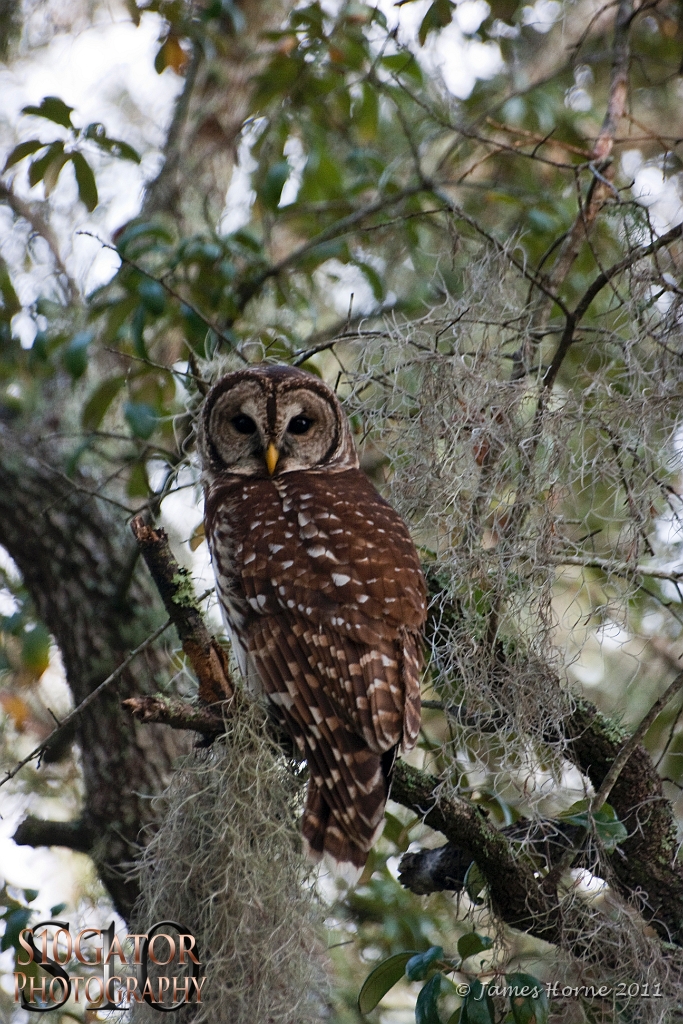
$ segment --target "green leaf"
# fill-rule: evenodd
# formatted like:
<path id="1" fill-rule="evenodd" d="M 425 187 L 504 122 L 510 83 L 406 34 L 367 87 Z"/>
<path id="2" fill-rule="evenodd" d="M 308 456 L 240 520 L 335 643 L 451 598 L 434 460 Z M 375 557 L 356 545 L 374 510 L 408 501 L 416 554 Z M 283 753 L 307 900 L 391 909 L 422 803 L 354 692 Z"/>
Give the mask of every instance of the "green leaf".
<path id="1" fill-rule="evenodd" d="M 360 269 L 370 285 L 376 302 L 381 302 L 384 297 L 384 283 L 379 273 L 368 263 L 360 261 L 355 261 L 355 265 Z"/>
<path id="2" fill-rule="evenodd" d="M 22 109 L 22 113 L 42 117 L 72 130 L 73 126 L 70 115 L 74 108 L 69 106 L 57 97 L 49 96 L 44 98 L 39 106 L 27 106 Z"/>
<path id="3" fill-rule="evenodd" d="M 421 45 L 424 45 L 428 34 L 433 31 L 437 31 L 445 27 L 450 24 L 455 6 L 450 0 L 435 0 L 427 11 L 419 29 L 419 40 Z"/>
<path id="4" fill-rule="evenodd" d="M 353 121 L 357 128 L 362 141 L 366 143 L 373 141 L 376 137 L 379 117 L 379 93 L 375 87 L 366 82 L 363 85 L 362 100 L 353 107 Z"/>
<path id="5" fill-rule="evenodd" d="M 361 1014 L 368 1014 L 375 1008 L 383 997 L 404 975 L 406 963 L 415 955 L 414 950 L 393 955 L 374 968 L 365 980 L 358 997 L 358 1006 Z"/>
<path id="6" fill-rule="evenodd" d="M 412 821 L 406 824 L 389 812 L 385 811 L 385 824 L 383 832 L 383 836 L 396 845 L 401 852 L 405 852 L 410 844 L 410 830 L 419 819 L 414 817 Z"/>
<path id="7" fill-rule="evenodd" d="M 407 978 L 412 981 L 423 980 L 426 976 L 433 963 L 443 957 L 443 948 L 439 946 L 432 946 L 426 952 L 417 954 L 410 958 L 406 965 L 405 972 Z"/>
<path id="8" fill-rule="evenodd" d="M 459 940 L 457 946 L 459 956 L 464 960 L 471 956 L 475 955 L 491 948 L 493 944 L 493 940 L 486 936 L 482 936 L 474 932 L 463 935 Z"/>
<path id="9" fill-rule="evenodd" d="M 164 311 L 166 307 L 166 291 L 161 283 L 150 278 L 145 278 L 138 286 L 137 291 L 146 309 L 155 316 L 160 316 Z"/>
<path id="10" fill-rule="evenodd" d="M 275 212 L 279 204 L 283 188 L 290 174 L 290 165 L 286 160 L 282 160 L 270 167 L 267 173 L 262 187 L 260 193 L 261 200 L 266 208 Z"/>
<path id="11" fill-rule="evenodd" d="M 0 260 L 0 295 L 2 299 L 2 305 L 3 319 L 11 319 L 22 307 L 12 283 L 9 272 L 4 262 Z"/>
<path id="12" fill-rule="evenodd" d="M 58 141 L 50 145 L 44 155 L 34 160 L 30 165 L 28 174 L 29 182 L 32 187 L 42 180 L 49 164 L 63 154 L 64 146 L 64 142 Z"/>
<path id="13" fill-rule="evenodd" d="M 39 330 L 35 336 L 31 350 L 31 356 L 43 362 L 47 361 L 50 349 L 49 346 L 49 336 L 44 332 Z"/>
<path id="14" fill-rule="evenodd" d="M 131 320 L 131 331 L 133 339 L 133 344 L 136 355 L 143 359 L 148 359 L 148 355 L 145 344 L 144 335 L 144 330 L 146 318 L 146 313 L 144 305 L 140 304 L 136 309 Z"/>
<path id="15" fill-rule="evenodd" d="M 607 803 L 597 812 L 591 815 L 589 799 L 575 802 L 570 808 L 558 815 L 561 820 L 587 829 L 591 829 L 591 818 L 596 832 L 607 851 L 611 851 L 628 837 L 628 832 L 619 819 L 613 807 Z"/>
<path id="16" fill-rule="evenodd" d="M 149 496 L 150 490 L 146 469 L 144 462 L 138 461 L 133 466 L 128 480 L 127 493 L 129 497 L 139 497 L 146 498 Z"/>
<path id="17" fill-rule="evenodd" d="M 72 152 L 71 157 L 74 167 L 79 194 L 81 200 L 91 213 L 98 204 L 98 195 L 95 178 L 92 169 L 84 157 L 80 152 Z"/>
<path id="18" fill-rule="evenodd" d="M 113 156 L 132 161 L 138 164 L 141 162 L 141 158 L 137 151 L 131 146 L 121 140 L 109 138 L 104 127 L 101 123 L 91 123 L 83 132 L 83 137 L 88 139 Z"/>
<path id="19" fill-rule="evenodd" d="M 37 139 L 33 139 L 20 143 L 12 150 L 7 159 L 3 169 L 3 173 L 27 156 L 48 145 Z"/>
<path id="20" fill-rule="evenodd" d="M 415 1009 L 415 1016 L 416 1024 L 441 1024 L 441 1020 L 438 1012 L 438 997 L 440 993 L 443 976 L 440 972 L 424 985 L 417 997 Z"/>
<path id="21" fill-rule="evenodd" d="M 514 990 L 510 997 L 511 1009 L 515 1024 L 547 1024 L 549 1013 L 549 1006 L 545 986 L 536 977 L 523 973 L 506 974 L 506 985 Z"/>
<path id="22" fill-rule="evenodd" d="M 48 197 L 54 189 L 62 169 L 71 157 L 63 152 L 51 160 L 44 173 L 43 178 L 45 196 Z"/>
<path id="23" fill-rule="evenodd" d="M 116 239 L 116 246 L 122 254 L 132 242 L 149 235 L 151 239 L 158 239 L 170 244 L 173 240 L 170 232 L 164 225 L 152 222 L 144 222 L 130 224 Z"/>
<path id="24" fill-rule="evenodd" d="M 97 386 L 83 408 L 81 415 L 81 425 L 85 431 L 93 431 L 98 429 L 109 407 L 125 382 L 125 377 L 120 376 L 107 379 Z"/>
<path id="25" fill-rule="evenodd" d="M 328 240 L 318 244 L 310 249 L 299 258 L 299 267 L 309 273 L 328 260 L 336 258 L 346 263 L 348 256 L 348 242 L 342 238 Z"/>
<path id="26" fill-rule="evenodd" d="M 5 931 L 0 944 L 0 951 L 4 952 L 11 948 L 17 948 L 19 944 L 19 934 L 27 925 L 33 911 L 29 908 L 19 908 L 14 910 L 5 917 Z"/>
<path id="27" fill-rule="evenodd" d="M 480 894 L 486 888 L 486 882 L 480 870 L 474 861 L 468 868 L 463 885 L 468 896 L 473 903 L 478 906 L 483 905 L 484 901 Z"/>
<path id="28" fill-rule="evenodd" d="M 478 979 L 471 981 L 470 990 L 464 1001 L 462 1009 L 462 1015 L 466 1020 L 466 1024 L 495 1024 L 495 1012 L 493 1002 L 487 991 L 488 987 L 484 987 Z"/>
<path id="29" fill-rule="evenodd" d="M 93 332 L 85 331 L 81 331 L 76 334 L 64 351 L 62 355 L 62 359 L 65 366 L 74 379 L 81 377 L 85 371 L 87 366 L 87 349 L 93 339 Z"/>
<path id="30" fill-rule="evenodd" d="M 24 889 L 23 893 L 25 900 L 29 903 L 33 902 L 39 894 L 39 890 L 32 889 Z"/>
<path id="31" fill-rule="evenodd" d="M 297 80 L 303 69 L 303 63 L 298 59 L 281 54 L 277 54 L 262 74 L 257 77 L 257 86 L 252 98 L 251 110 L 255 111 L 269 103 L 273 98 L 287 93 Z"/>
<path id="32" fill-rule="evenodd" d="M 141 402 L 127 402 L 124 406 L 124 416 L 132 431 L 135 435 L 143 439 L 148 439 L 154 431 L 158 423 L 158 418 L 154 408 L 147 403 Z"/>
<path id="33" fill-rule="evenodd" d="M 381 58 L 380 64 L 388 70 L 394 75 L 406 74 L 415 80 L 416 84 L 421 84 L 422 80 L 422 73 L 419 64 L 414 56 L 406 52 L 389 55 Z"/>
<path id="34" fill-rule="evenodd" d="M 42 623 L 37 623 L 34 628 L 23 634 L 21 658 L 22 665 L 37 677 L 41 676 L 49 664 L 49 655 L 51 639 L 49 631 Z"/>
<path id="35" fill-rule="evenodd" d="M 54 906 L 50 910 L 50 915 L 53 919 L 57 917 L 67 908 L 67 903 L 62 902 Z"/>
<path id="36" fill-rule="evenodd" d="M 298 202 L 320 202 L 344 196 L 344 185 L 339 163 L 320 147 L 310 154 L 303 173 L 301 186 L 298 197 Z"/>

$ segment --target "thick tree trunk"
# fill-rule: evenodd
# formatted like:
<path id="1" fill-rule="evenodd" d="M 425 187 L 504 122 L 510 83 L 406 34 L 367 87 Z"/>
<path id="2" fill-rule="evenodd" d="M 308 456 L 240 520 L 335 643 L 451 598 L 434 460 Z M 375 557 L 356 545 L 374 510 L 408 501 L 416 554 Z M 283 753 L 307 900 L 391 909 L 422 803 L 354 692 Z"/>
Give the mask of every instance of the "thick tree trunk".
<path id="1" fill-rule="evenodd" d="M 278 0 L 265 4 L 259 0 L 243 0 L 235 6 L 241 24 L 238 32 L 232 27 L 230 15 L 225 15 L 222 30 L 212 34 L 210 49 L 196 40 L 185 74 L 185 86 L 178 100 L 164 149 L 164 162 L 158 176 L 147 186 L 142 207 L 142 217 L 166 212 L 192 232 L 202 223 L 212 231 L 221 213 L 237 154 L 239 142 L 257 75 L 263 70 L 264 56 L 274 45 L 263 38 L 266 32 L 281 28 L 292 5 L 291 0 Z"/>
<path id="2" fill-rule="evenodd" d="M 68 480 L 42 458 L 35 457 L 35 439 L 14 437 L 6 428 L 0 428 L 0 542 L 16 562 L 40 616 L 55 638 L 61 652 L 74 703 L 79 703 L 162 621 L 163 611 L 155 589 L 149 580 L 122 511 L 83 492 L 94 489 L 92 480 Z M 85 788 L 85 803 L 82 814 L 83 834 L 93 837 L 89 851 L 119 913 L 126 918 L 137 895 L 137 885 L 125 876 L 145 829 L 155 821 L 150 797 L 163 790 L 176 755 L 189 744 L 186 737 L 177 738 L 161 727 L 139 728 L 121 708 L 122 698 L 157 691 L 167 661 L 162 648 L 150 648 L 127 668 L 116 686 L 104 693 L 80 716 L 75 738 L 80 748 Z M 49 828 L 17 835 L 27 843 L 36 835 L 41 845 L 51 845 Z M 64 826 L 53 833 L 54 845 L 64 844 Z M 83 849 L 82 835 L 74 846 Z"/>

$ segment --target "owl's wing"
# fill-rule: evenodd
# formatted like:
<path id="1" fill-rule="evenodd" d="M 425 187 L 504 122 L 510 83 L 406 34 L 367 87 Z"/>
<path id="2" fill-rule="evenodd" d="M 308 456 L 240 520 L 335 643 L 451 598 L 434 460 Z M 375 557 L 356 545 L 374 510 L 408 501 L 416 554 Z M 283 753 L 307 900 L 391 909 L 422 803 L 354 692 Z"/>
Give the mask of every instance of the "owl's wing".
<path id="1" fill-rule="evenodd" d="M 426 592 L 417 554 L 405 525 L 358 470 L 335 473 L 291 473 L 268 480 L 251 478 L 219 486 L 207 499 L 206 522 L 215 563 L 218 586 L 252 670 L 279 711 L 310 767 L 311 777 L 302 830 L 314 856 L 327 852 L 336 860 L 362 866 L 382 824 L 393 752 L 400 742 L 407 750 L 416 743 L 420 722 L 419 676 L 421 664 L 420 635 L 426 612 Z"/>
<path id="2" fill-rule="evenodd" d="M 268 695 L 279 711 L 286 726 L 309 765 L 310 778 L 302 829 L 311 854 L 317 860 L 325 851 L 338 863 L 348 862 L 360 869 L 383 826 L 384 809 L 388 793 L 388 778 L 393 761 L 391 752 L 401 737 L 403 712 L 392 706 L 385 717 L 381 715 L 383 746 L 379 750 L 377 736 L 371 725 L 366 728 L 349 727 L 349 717 L 340 701 L 339 679 L 331 679 L 316 661 L 315 637 L 320 635 L 315 627 L 295 616 L 262 616 L 250 629 L 250 654 Z M 370 718 L 370 702 L 366 701 L 360 722 Z M 419 729 L 419 703 L 416 721 Z M 381 694 L 377 706 L 382 707 Z"/>
<path id="3" fill-rule="evenodd" d="M 250 509 L 254 509 L 248 529 L 243 532 L 237 560 L 246 598 L 255 611 L 295 610 L 317 624 L 329 625 L 356 641 L 370 643 L 378 636 L 397 635 L 402 628 L 421 632 L 426 613 L 426 590 L 417 553 L 405 524 L 358 469 L 338 473 L 290 473 L 270 481 L 245 482 Z"/>
<path id="4" fill-rule="evenodd" d="M 360 731 L 371 750 L 383 751 L 403 741 L 407 750 L 415 743 L 419 726 L 419 676 L 421 658 L 419 638 L 426 613 L 426 591 L 417 553 L 404 523 L 358 469 L 336 474 L 290 473 L 272 481 L 251 481 L 249 505 L 256 509 L 249 529 L 243 532 L 237 552 L 243 592 L 253 616 L 260 623 L 274 615 L 286 625 L 308 674 L 319 675 L 348 729 Z"/>

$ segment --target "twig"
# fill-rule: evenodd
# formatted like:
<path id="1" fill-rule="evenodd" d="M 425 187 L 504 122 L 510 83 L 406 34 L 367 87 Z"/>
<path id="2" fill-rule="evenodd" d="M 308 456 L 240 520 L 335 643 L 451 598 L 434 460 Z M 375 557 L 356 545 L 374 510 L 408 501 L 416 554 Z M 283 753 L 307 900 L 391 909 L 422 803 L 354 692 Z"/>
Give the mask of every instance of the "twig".
<path id="1" fill-rule="evenodd" d="M 6 772 L 4 777 L 0 782 L 0 787 L 11 779 L 28 763 L 41 755 L 51 743 L 55 737 L 69 726 L 83 711 L 95 701 L 100 694 L 120 677 L 135 658 L 152 644 L 167 630 L 172 623 L 170 618 L 164 624 L 159 627 L 144 641 L 130 653 L 128 657 L 69 714 L 60 723 L 48 736 L 48 737 L 10 770 Z"/>
<path id="2" fill-rule="evenodd" d="M 595 161 L 603 161 L 611 154 L 618 125 L 624 113 L 628 92 L 628 74 L 630 59 L 629 34 L 633 13 L 633 0 L 620 0 L 616 14 L 612 54 L 613 54 L 608 103 L 600 133 L 593 149 Z"/>
<path id="3" fill-rule="evenodd" d="M 510 253 L 505 245 L 480 226 L 476 220 L 468 215 L 455 204 L 446 193 L 442 192 L 437 185 L 431 183 L 430 191 L 444 203 L 453 215 L 465 221 L 479 234 L 483 237 L 501 254 L 513 265 L 524 278 L 534 284 L 552 303 L 556 304 L 565 315 L 569 315 L 569 310 L 559 296 L 547 286 L 544 280 L 535 273 L 531 271 L 519 260 Z"/>
<path id="4" fill-rule="evenodd" d="M 6 202 L 14 212 L 28 222 L 35 232 L 45 240 L 51 252 L 58 274 L 62 276 L 66 282 L 67 299 L 71 302 L 75 301 L 78 295 L 78 287 L 69 274 L 61 258 L 57 239 L 48 222 L 38 213 L 36 209 L 16 195 L 10 187 L 0 180 L 0 202 Z"/>
<path id="5" fill-rule="evenodd" d="M 552 361 L 543 379 L 543 386 L 545 393 L 551 389 L 564 359 L 573 342 L 576 329 L 594 299 L 610 280 L 622 271 L 629 268 L 642 259 L 669 245 L 683 236 L 683 222 L 675 226 L 648 245 L 639 246 L 626 256 L 598 275 L 579 301 L 573 313 L 569 313 L 566 319 L 565 328 Z"/>
<path id="6" fill-rule="evenodd" d="M 77 235 L 84 235 L 95 239 L 103 247 L 115 252 L 124 264 L 130 266 L 138 272 L 163 287 L 166 292 L 189 309 L 232 351 L 236 353 L 246 364 L 248 361 L 229 338 L 210 320 L 203 314 L 189 301 L 174 289 L 162 278 L 158 278 L 135 261 L 124 255 L 118 247 L 103 240 L 91 231 L 77 231 Z"/>
<path id="7" fill-rule="evenodd" d="M 629 42 L 630 19 L 633 9 L 632 0 L 619 0 L 612 49 L 613 57 L 608 104 L 600 133 L 593 147 L 592 160 L 588 165 L 594 178 L 589 188 L 585 204 L 580 207 L 573 224 L 560 248 L 557 258 L 548 277 L 549 291 L 558 291 L 565 281 L 599 213 L 613 190 L 611 179 L 614 174 L 614 164 L 610 162 L 617 128 L 624 111 L 627 97 L 628 71 L 630 57 Z M 533 327 L 542 329 L 547 322 L 551 309 L 547 299 L 541 301 L 534 314 Z"/>
<path id="8" fill-rule="evenodd" d="M 127 358 L 132 361 L 140 362 L 150 367 L 161 370 L 175 376 L 184 377 L 192 380 L 199 385 L 206 387 L 209 384 L 204 379 L 190 372 L 178 370 L 174 367 L 152 361 L 148 358 L 142 357 L 128 353 L 104 344 L 103 349 L 119 357 Z"/>
<path id="9" fill-rule="evenodd" d="M 631 756 L 661 711 L 668 703 L 683 687 L 683 670 L 675 678 L 662 695 L 653 705 L 647 715 L 643 718 L 638 727 L 622 747 L 603 780 L 597 793 L 591 802 L 591 811 L 594 815 L 600 810 L 607 800 L 613 787 Z"/>
<path id="10" fill-rule="evenodd" d="M 550 564 L 559 566 L 563 565 L 597 569 L 610 573 L 614 573 L 619 575 L 626 574 L 636 576 L 645 576 L 649 578 L 665 580 L 673 583 L 683 581 L 683 569 L 679 573 L 626 562 L 615 562 L 607 558 L 601 558 L 597 557 L 585 558 L 578 556 L 551 556 L 548 560 Z"/>
<path id="11" fill-rule="evenodd" d="M 100 490 L 94 491 L 78 484 L 64 472 L 47 462 L 35 456 L 36 461 L 45 469 L 52 473 L 71 487 L 73 491 L 95 498 L 122 510 L 128 515 L 133 515 L 135 511 L 121 502 L 102 494 Z M 43 515 L 65 499 L 65 495 L 55 499 L 41 510 Z M 122 472 L 125 467 L 121 467 L 103 482 L 102 487 L 106 486 L 113 479 Z"/>
<path id="12" fill-rule="evenodd" d="M 429 826 L 440 832 L 458 846 L 470 860 L 476 860 L 488 881 L 494 906 L 507 922 L 550 941 L 559 939 L 559 930 L 554 899 L 541 891 L 528 864 L 516 859 L 514 848 L 507 837 L 492 826 L 475 805 L 461 797 L 439 797 L 439 780 L 399 760 L 395 763 L 390 795 L 392 799 L 415 812 Z M 201 709 L 178 700 L 157 697 L 128 699 L 122 703 L 137 717 L 147 722 L 164 723 L 176 729 L 193 729 L 209 736 L 223 732 L 223 720 L 219 708 Z"/>
<path id="13" fill-rule="evenodd" d="M 549 140 L 549 136 L 542 136 L 535 132 L 530 131 L 514 126 L 504 124 L 497 121 L 490 117 L 486 117 L 486 123 L 495 129 L 503 131 L 512 134 L 519 135 L 529 140 L 540 144 Z M 589 160 L 592 156 L 592 152 L 583 148 L 579 147 L 553 137 L 552 144 Z"/>
<path id="14" fill-rule="evenodd" d="M 215 737 L 224 731 L 224 723 L 220 704 L 214 704 L 207 707 L 189 704 L 181 699 L 159 694 L 155 696 L 134 697 L 126 699 L 122 703 L 137 719 L 144 723 L 166 724 L 173 728 L 192 730 L 208 737 Z"/>
<path id="15" fill-rule="evenodd" d="M 366 219 L 415 195 L 428 191 L 423 183 L 407 187 L 401 191 L 385 197 L 356 210 L 332 224 L 290 253 L 280 261 L 265 268 L 238 288 L 238 308 L 241 312 L 250 300 L 267 280 L 277 276 L 285 270 L 295 266 L 304 256 L 325 242 L 351 232 Z"/>

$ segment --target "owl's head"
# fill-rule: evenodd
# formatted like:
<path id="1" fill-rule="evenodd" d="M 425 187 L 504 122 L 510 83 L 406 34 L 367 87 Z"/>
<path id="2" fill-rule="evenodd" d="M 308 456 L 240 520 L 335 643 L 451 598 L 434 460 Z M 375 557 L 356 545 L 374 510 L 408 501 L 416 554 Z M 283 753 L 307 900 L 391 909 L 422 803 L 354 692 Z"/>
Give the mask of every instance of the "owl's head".
<path id="1" fill-rule="evenodd" d="M 208 392 L 202 412 L 199 445 L 204 472 L 215 474 L 223 472 L 245 476 L 264 477 L 302 470 L 342 471 L 359 466 L 347 418 L 333 390 L 316 376 L 288 366 L 261 366 L 229 373 L 218 380 Z"/>

